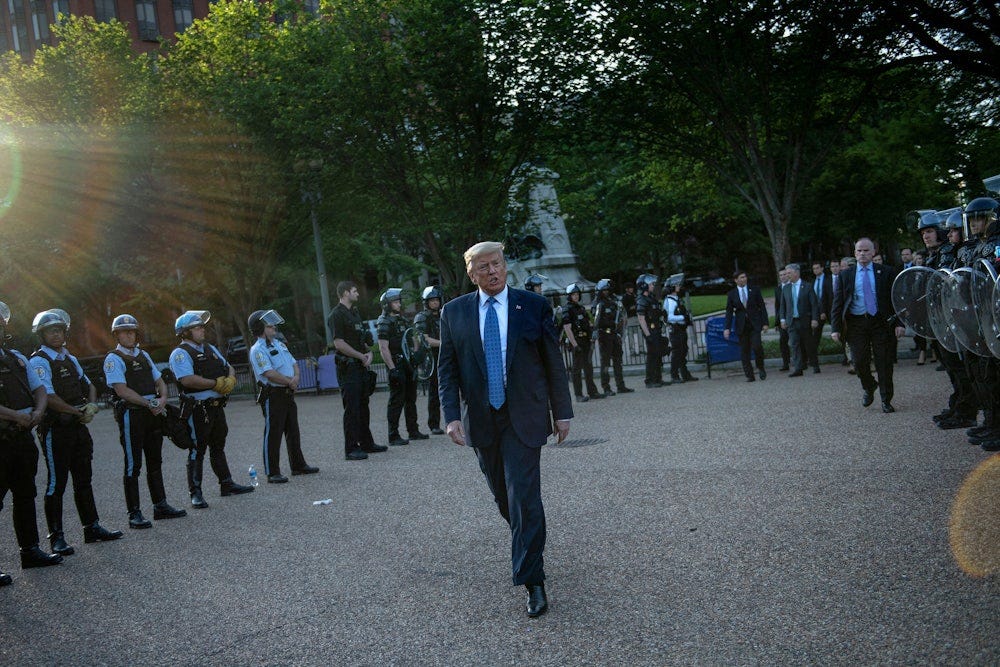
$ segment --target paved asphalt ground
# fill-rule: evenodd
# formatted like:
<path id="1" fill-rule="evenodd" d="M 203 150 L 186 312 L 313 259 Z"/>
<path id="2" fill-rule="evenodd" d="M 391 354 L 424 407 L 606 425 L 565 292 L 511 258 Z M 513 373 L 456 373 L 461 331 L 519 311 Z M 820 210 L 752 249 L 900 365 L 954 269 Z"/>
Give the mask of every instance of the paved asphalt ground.
<path id="1" fill-rule="evenodd" d="M 7 504 L 0 520 L 0 567 L 15 577 L 14 585 L 0 589 L 0 665 L 423 665 L 914 664 L 995 665 L 1000 661 L 1000 471 L 1000 459 L 964 443 L 961 431 L 939 432 L 928 418 L 944 405 L 946 375 L 906 360 L 897 369 L 896 414 L 861 408 L 859 382 L 837 365 L 795 380 L 773 370 L 767 381 L 747 385 L 739 372 L 713 371 L 713 379 L 578 404 L 569 445 L 543 450 L 543 489 L 549 532 L 546 559 L 551 611 L 536 621 L 523 616 L 524 590 L 510 586 L 509 535 L 493 504 L 472 453 L 439 436 L 357 462 L 343 461 L 340 396 L 300 397 L 305 455 L 322 473 L 278 485 L 262 484 L 252 495 L 222 498 L 206 464 L 206 497 L 211 507 L 142 531 L 128 530 L 121 486 L 122 456 L 111 414 L 103 411 L 94 422 L 96 497 L 104 525 L 127 531 L 120 542 L 85 545 L 67 493 L 68 538 L 78 551 L 60 567 L 20 571 Z M 229 462 L 244 481 L 249 464 L 260 466 L 261 412 L 247 400 L 230 405 Z M 187 506 L 183 454 L 168 443 L 164 446 L 168 496 L 177 506 Z M 376 439 L 385 442 L 385 392 L 372 401 Z M 959 493 L 970 474 L 979 488 Z M 144 511 L 152 514 L 143 482 Z"/>

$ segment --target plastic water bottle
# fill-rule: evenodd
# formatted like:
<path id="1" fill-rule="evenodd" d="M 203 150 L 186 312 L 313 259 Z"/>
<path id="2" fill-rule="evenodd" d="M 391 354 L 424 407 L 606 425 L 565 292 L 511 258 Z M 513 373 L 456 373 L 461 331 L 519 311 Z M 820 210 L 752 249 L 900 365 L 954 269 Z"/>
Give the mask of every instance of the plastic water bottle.
<path id="1" fill-rule="evenodd" d="M 254 487 L 259 487 L 259 482 L 257 472 L 255 466 L 251 465 L 248 472 L 249 473 L 250 485 Z"/>

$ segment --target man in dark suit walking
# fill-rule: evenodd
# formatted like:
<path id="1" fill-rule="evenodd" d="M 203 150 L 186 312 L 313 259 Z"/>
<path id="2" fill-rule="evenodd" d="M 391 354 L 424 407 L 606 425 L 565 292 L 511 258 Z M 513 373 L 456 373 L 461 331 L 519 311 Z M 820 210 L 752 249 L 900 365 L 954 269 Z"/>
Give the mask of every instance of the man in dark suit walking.
<path id="1" fill-rule="evenodd" d="M 832 326 L 832 338 L 837 342 L 843 337 L 850 348 L 856 371 L 863 388 L 862 405 L 866 407 L 872 404 L 876 387 L 880 389 L 883 413 L 895 412 L 891 402 L 893 397 L 892 356 L 895 342 L 906 330 L 898 323 L 891 302 L 891 287 L 897 272 L 891 267 L 873 263 L 874 245 L 870 239 L 862 237 L 855 244 L 856 266 L 841 271 L 833 301 Z M 879 382 L 873 379 L 870 368 L 873 356 Z"/>
<path id="2" fill-rule="evenodd" d="M 567 436 L 573 414 L 568 386 L 551 307 L 542 296 L 507 286 L 503 244 L 483 241 L 465 251 L 467 274 L 478 290 L 450 301 L 442 310 L 439 361 L 439 391 L 446 422 L 446 432 L 456 444 L 473 446 L 500 512 L 512 531 L 512 568 L 514 585 L 525 585 L 528 592 L 527 613 L 530 618 L 543 614 L 548 608 L 544 585 L 543 554 L 546 532 L 540 489 L 540 449 L 555 427 L 559 443 Z"/>
<path id="3" fill-rule="evenodd" d="M 812 290 L 816 295 L 819 307 L 819 325 L 812 332 L 812 338 L 810 348 L 810 363 L 814 369 L 819 368 L 818 353 L 824 327 L 830 320 L 832 305 L 833 291 L 832 287 L 833 281 L 832 277 L 825 274 L 824 262 L 820 260 L 812 261 L 812 269 L 813 277 Z"/>
<path id="4" fill-rule="evenodd" d="M 746 272 L 737 272 L 735 279 L 737 286 L 728 293 L 727 300 L 723 335 L 725 339 L 729 340 L 731 331 L 737 335 L 740 347 L 742 365 L 748 382 L 755 381 L 751 357 L 751 349 L 756 358 L 756 364 L 761 381 L 765 380 L 767 375 L 764 365 L 764 353 L 761 338 L 762 331 L 767 331 L 768 317 L 764 301 L 759 289 L 749 286 Z"/>
<path id="5" fill-rule="evenodd" d="M 789 377 L 802 377 L 806 363 L 813 355 L 810 351 L 813 338 L 812 331 L 819 326 L 819 303 L 810 285 L 801 281 L 800 270 L 798 264 L 790 264 L 785 267 L 789 281 L 782 289 L 779 318 L 782 328 L 788 331 L 793 369 Z M 813 367 L 814 374 L 820 372 L 818 364 Z"/>
<path id="6" fill-rule="evenodd" d="M 774 300 L 775 327 L 779 334 L 779 348 L 782 360 L 782 365 L 779 370 L 788 372 L 790 364 L 790 349 L 788 339 L 788 332 L 786 328 L 781 327 L 779 316 L 781 305 L 781 297 L 783 288 L 788 282 L 787 270 L 783 268 L 779 270 L 778 275 L 779 282 L 775 289 Z"/>

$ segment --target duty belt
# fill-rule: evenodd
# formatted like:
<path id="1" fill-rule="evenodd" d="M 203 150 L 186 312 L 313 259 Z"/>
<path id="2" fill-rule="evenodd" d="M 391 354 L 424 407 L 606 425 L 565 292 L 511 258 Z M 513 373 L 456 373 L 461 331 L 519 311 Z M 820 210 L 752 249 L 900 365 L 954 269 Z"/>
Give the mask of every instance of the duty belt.
<path id="1" fill-rule="evenodd" d="M 612 328 L 606 328 L 602 330 L 604 332 L 602 333 L 610 334 L 614 333 L 614 329 Z"/>

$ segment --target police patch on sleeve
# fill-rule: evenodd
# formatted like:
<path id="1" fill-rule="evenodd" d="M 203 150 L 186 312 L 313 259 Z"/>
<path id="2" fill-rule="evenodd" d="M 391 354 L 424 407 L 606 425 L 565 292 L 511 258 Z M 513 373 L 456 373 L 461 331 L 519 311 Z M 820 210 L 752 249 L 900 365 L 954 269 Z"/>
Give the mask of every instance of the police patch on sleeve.
<path id="1" fill-rule="evenodd" d="M 173 361 L 176 363 L 182 363 L 184 358 L 184 354 L 186 354 L 182 351 L 179 351 L 173 355 Z"/>
<path id="2" fill-rule="evenodd" d="M 105 363 L 104 367 L 105 371 L 110 372 L 114 370 L 115 366 L 113 361 L 110 360 Z"/>
<path id="3" fill-rule="evenodd" d="M 36 372 L 36 373 L 40 379 L 44 379 L 46 375 L 45 369 L 39 366 L 35 368 Z"/>
<path id="4" fill-rule="evenodd" d="M 265 358 L 262 352 L 259 349 L 254 356 L 255 362 L 257 366 L 263 368 L 265 365 Z"/>

